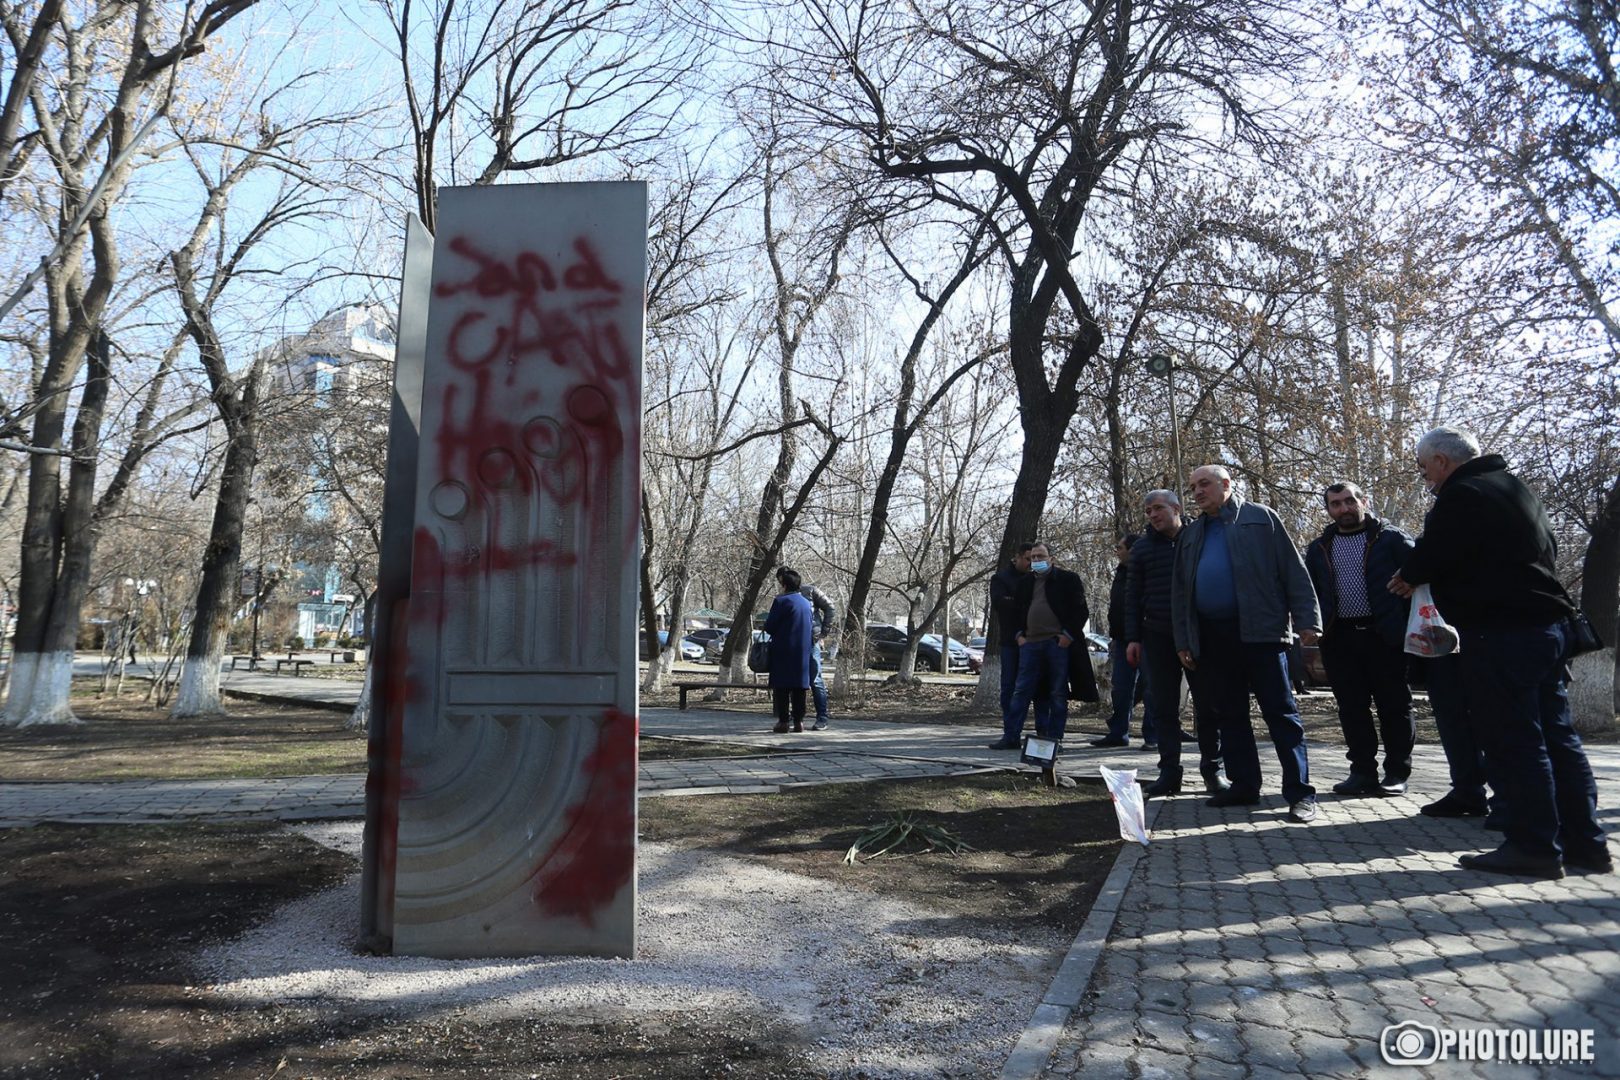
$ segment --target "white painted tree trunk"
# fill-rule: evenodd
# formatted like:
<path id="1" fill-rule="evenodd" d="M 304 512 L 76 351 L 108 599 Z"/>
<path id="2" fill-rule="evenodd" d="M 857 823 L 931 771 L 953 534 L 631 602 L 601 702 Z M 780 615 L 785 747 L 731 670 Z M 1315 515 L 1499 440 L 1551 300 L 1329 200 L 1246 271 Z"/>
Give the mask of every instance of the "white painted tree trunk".
<path id="1" fill-rule="evenodd" d="M 1571 663 L 1573 678 L 1569 687 L 1570 703 L 1574 724 L 1578 732 L 1588 734 L 1613 731 L 1616 723 L 1615 696 L 1615 677 L 1616 651 L 1611 647 L 1576 657 Z"/>
<path id="2" fill-rule="evenodd" d="M 224 635 L 216 635 L 209 655 L 202 658 L 187 657 L 179 677 L 175 700 L 170 715 L 174 718 L 216 716 L 225 714 L 220 691 L 221 667 L 224 645 Z"/>
<path id="3" fill-rule="evenodd" d="M 20 652 L 13 655 L 11 684 L 4 715 L 4 723 L 10 726 L 23 727 L 43 725 L 76 725 L 83 722 L 72 713 L 69 703 L 73 657 L 71 652 L 41 654 Z"/>
<path id="4" fill-rule="evenodd" d="M 1001 667 L 1000 652 L 999 648 L 994 651 L 986 649 L 980 675 L 972 700 L 972 710 L 981 713 L 998 713 L 1000 704 L 1000 691 Z"/>
<path id="5" fill-rule="evenodd" d="M 345 726 L 346 730 L 355 731 L 368 731 L 371 711 L 374 665 L 368 661 L 365 668 L 364 677 L 359 699 Z"/>

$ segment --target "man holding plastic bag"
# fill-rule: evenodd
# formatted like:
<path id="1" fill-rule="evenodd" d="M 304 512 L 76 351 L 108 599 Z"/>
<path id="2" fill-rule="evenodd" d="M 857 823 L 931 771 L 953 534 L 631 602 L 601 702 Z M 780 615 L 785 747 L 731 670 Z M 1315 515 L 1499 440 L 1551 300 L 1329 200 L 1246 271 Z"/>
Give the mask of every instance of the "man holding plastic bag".
<path id="1" fill-rule="evenodd" d="M 1481 456 L 1477 438 L 1463 429 L 1447 426 L 1430 431 L 1417 445 L 1418 466 L 1435 499 L 1415 548 L 1387 588 L 1409 598 L 1417 586 L 1430 583 L 1437 610 L 1460 634 L 1459 657 L 1472 725 L 1483 746 L 1488 771 L 1504 805 L 1504 842 L 1497 850 L 1460 859 L 1464 868 L 1521 876 L 1559 879 L 1566 871 L 1613 872 L 1607 841 L 1596 820 L 1596 789 L 1590 766 L 1572 722 L 1565 687 L 1565 665 L 1570 654 L 1569 619 L 1575 608 L 1555 573 L 1556 545 L 1547 515 L 1538 497 L 1495 454 Z"/>

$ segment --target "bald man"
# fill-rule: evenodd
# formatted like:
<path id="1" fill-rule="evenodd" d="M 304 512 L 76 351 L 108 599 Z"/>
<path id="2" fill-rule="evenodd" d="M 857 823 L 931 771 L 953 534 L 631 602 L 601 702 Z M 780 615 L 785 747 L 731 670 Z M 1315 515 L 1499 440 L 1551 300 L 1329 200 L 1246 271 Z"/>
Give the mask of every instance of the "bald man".
<path id="1" fill-rule="evenodd" d="M 1196 468 L 1191 477 L 1191 495 L 1202 515 L 1185 527 L 1177 545 L 1171 585 L 1172 630 L 1181 663 L 1190 673 L 1192 693 L 1218 724 L 1230 788 L 1208 800 L 1213 807 L 1258 805 L 1262 776 L 1249 709 L 1249 694 L 1254 694 L 1279 757 L 1290 820 L 1309 824 L 1319 813 L 1311 783 L 1303 727 L 1291 688 L 1286 659 L 1293 625 L 1306 645 L 1315 644 L 1321 628 L 1317 599 L 1308 574 L 1291 537 L 1273 510 L 1245 500 L 1233 490 L 1231 474 L 1224 466 L 1213 464 Z"/>

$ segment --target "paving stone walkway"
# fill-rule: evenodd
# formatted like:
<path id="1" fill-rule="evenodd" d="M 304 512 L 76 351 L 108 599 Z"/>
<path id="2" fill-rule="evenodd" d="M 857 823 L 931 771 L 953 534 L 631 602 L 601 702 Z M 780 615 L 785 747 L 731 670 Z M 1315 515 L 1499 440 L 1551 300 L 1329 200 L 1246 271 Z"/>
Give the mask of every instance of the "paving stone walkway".
<path id="1" fill-rule="evenodd" d="M 1064 1029 L 1044 1075 L 1093 1077 L 1460 1076 L 1620 1076 L 1620 877 L 1610 874 L 1535 883 L 1461 870 L 1456 855 L 1496 846 L 1478 819 L 1438 820 L 1416 813 L 1427 796 L 1372 800 L 1322 799 L 1323 813 L 1313 826 L 1289 825 L 1280 795 L 1255 811 L 1209 808 L 1196 796 L 1171 799 L 1159 811 L 1152 844 L 1139 862 L 1088 992 Z M 1592 1029 L 1596 1061 L 1572 1066 L 1474 1065 L 1442 1060 L 1431 1067 L 1391 1066 L 1380 1055 L 1381 1032 L 1405 1021 L 1440 1029 L 1527 1027 Z M 1597 746 L 1601 818 L 1610 833 L 1620 827 L 1620 753 Z"/>

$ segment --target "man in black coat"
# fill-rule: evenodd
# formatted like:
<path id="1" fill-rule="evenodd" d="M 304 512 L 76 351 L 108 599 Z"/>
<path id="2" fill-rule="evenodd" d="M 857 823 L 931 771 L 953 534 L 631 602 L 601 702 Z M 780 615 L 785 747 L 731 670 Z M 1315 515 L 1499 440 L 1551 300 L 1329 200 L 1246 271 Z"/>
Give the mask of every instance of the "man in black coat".
<path id="1" fill-rule="evenodd" d="M 991 578 L 989 589 L 991 604 L 1000 631 L 1000 706 L 1005 732 L 1019 669 L 1019 648 L 1015 639 L 1016 627 L 1019 620 L 1018 595 L 1019 583 L 1030 574 L 1030 550 L 1035 546 L 1030 541 L 1018 544 L 1014 558 Z M 1044 730 L 1047 725 L 1049 696 L 1038 692 L 1032 697 L 1037 730 Z M 1005 745 L 1004 738 L 990 744 L 991 749 L 1017 748 L 1017 741 L 1012 748 Z M 1021 731 L 1024 725 L 1025 715 L 1018 715 L 1016 730 Z"/>
<path id="2" fill-rule="evenodd" d="M 1024 714 L 1039 693 L 1047 698 L 1049 712 L 1043 729 L 1038 713 L 1036 735 L 1061 740 L 1065 730 L 1071 678 L 1071 648 L 1078 642 L 1082 671 L 1074 671 L 1074 695 L 1084 700 L 1096 700 L 1095 679 L 1085 652 L 1083 630 L 1089 617 L 1084 586 L 1077 574 L 1055 566 L 1046 543 L 1035 543 L 1029 551 L 1031 572 L 1019 582 L 1013 634 L 1019 650 L 1019 670 L 1011 702 L 1003 718 L 1003 738 L 994 748 L 1011 749 L 1019 746 Z"/>
<path id="3" fill-rule="evenodd" d="M 1151 529 L 1133 548 L 1129 559 L 1124 618 L 1127 662 L 1140 667 L 1146 691 L 1145 715 L 1153 717 L 1159 744 L 1158 777 L 1144 788 L 1144 795 L 1151 798 L 1181 793 L 1184 774 L 1180 722 L 1182 685 L 1187 674 L 1177 655 L 1171 622 L 1171 592 L 1176 543 L 1184 524 L 1179 494 L 1167 489 L 1156 489 L 1146 494 L 1143 507 Z M 1201 774 L 1208 794 L 1217 796 L 1230 787 L 1221 775 L 1220 733 L 1215 717 L 1194 700 L 1194 722 Z"/>
<path id="4" fill-rule="evenodd" d="M 1607 840 L 1596 820 L 1596 790 L 1591 768 L 1572 721 L 1566 691 L 1566 664 L 1571 652 L 1570 620 L 1574 607 L 1555 573 L 1556 546 L 1549 519 L 1538 497 L 1509 470 L 1500 455 L 1480 456 L 1478 439 L 1458 427 L 1440 427 L 1424 436 L 1417 448 L 1418 465 L 1435 498 L 1420 539 L 1388 589 L 1407 597 L 1417 585 L 1429 582 L 1438 611 L 1460 634 L 1459 654 L 1471 720 L 1483 746 L 1487 769 L 1503 803 L 1504 843 L 1494 851 L 1459 860 L 1468 870 L 1557 879 L 1567 871 L 1613 872 Z"/>
<path id="5" fill-rule="evenodd" d="M 1110 640 L 1109 655 L 1112 708 L 1106 736 L 1090 740 L 1092 747 L 1121 747 L 1129 745 L 1129 731 L 1131 716 L 1142 689 L 1137 666 L 1126 657 L 1128 645 L 1125 610 L 1127 605 L 1128 565 L 1132 549 L 1142 537 L 1135 533 L 1128 533 L 1115 545 L 1117 563 L 1110 588 L 1107 623 Z M 1152 709 L 1144 708 L 1142 728 L 1144 750 L 1157 750 L 1158 745 Z"/>
<path id="6" fill-rule="evenodd" d="M 1350 764 L 1350 776 L 1332 787 L 1341 796 L 1398 795 L 1406 791 L 1415 739 L 1415 724 L 1404 643 L 1409 603 L 1384 587 L 1405 561 L 1414 544 L 1408 536 L 1370 512 L 1364 492 L 1354 483 L 1340 482 L 1327 486 L 1323 496 L 1332 523 L 1306 547 L 1305 560 L 1322 612 L 1321 656 L 1336 700 Z M 1380 780 L 1377 758 L 1380 731 L 1384 748 L 1384 771 Z M 1377 709 L 1378 726 L 1374 727 L 1373 706 Z"/>

